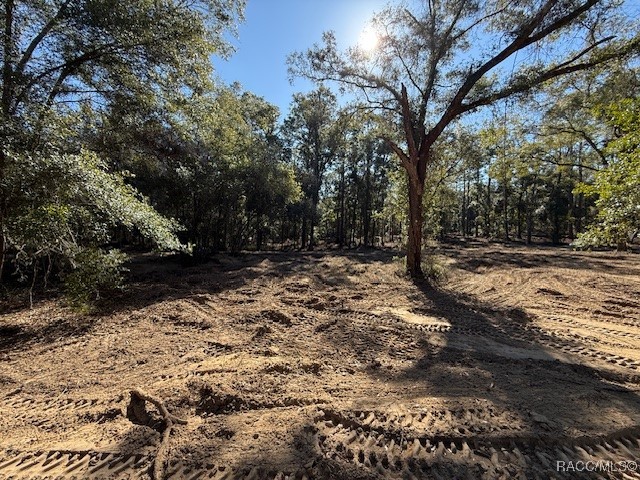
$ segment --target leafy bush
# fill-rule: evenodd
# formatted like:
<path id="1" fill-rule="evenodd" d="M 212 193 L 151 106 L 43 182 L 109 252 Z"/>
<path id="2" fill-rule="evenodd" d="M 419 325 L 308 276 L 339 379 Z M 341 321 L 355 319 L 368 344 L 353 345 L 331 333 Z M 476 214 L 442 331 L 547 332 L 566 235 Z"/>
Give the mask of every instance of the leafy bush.
<path id="1" fill-rule="evenodd" d="M 422 264 L 421 263 L 424 277 L 433 283 L 438 284 L 444 283 L 448 277 L 448 272 L 445 266 L 436 255 L 432 254 L 423 255 Z"/>
<path id="2" fill-rule="evenodd" d="M 580 248 L 604 245 L 613 245 L 622 250 L 626 249 L 627 244 L 640 232 L 640 99 L 628 99 L 606 107 L 601 112 L 621 134 L 607 145 L 607 151 L 611 157 L 608 166 L 597 173 L 593 185 L 581 185 L 575 190 L 590 196 L 597 196 L 596 205 L 598 209 L 597 222 L 580 235 L 574 245 Z"/>
<path id="3" fill-rule="evenodd" d="M 128 256 L 117 250 L 113 250 L 106 252 L 97 248 L 88 248 L 78 253 L 72 260 L 73 270 L 65 276 L 65 293 L 71 306 L 82 311 L 89 311 L 93 303 L 100 298 L 100 294 L 122 288 L 124 279 L 123 274 L 126 270 L 123 265 Z"/>
<path id="4" fill-rule="evenodd" d="M 126 183 L 124 174 L 110 173 L 96 153 L 82 150 L 79 154 L 40 153 L 16 155 L 5 152 L 9 160 L 6 182 L 11 188 L 8 198 L 11 209 L 4 225 L 4 233 L 8 249 L 14 252 L 13 265 L 20 281 L 32 277 L 32 288 L 43 263 L 48 272 L 54 263 L 61 272 L 71 272 L 66 278 L 72 303 L 90 302 L 100 289 L 109 285 L 116 286 L 122 281 L 118 273 L 124 257 L 116 251 L 103 252 L 99 248 L 109 242 L 115 227 L 124 227 L 153 241 L 158 248 L 166 250 L 178 250 L 183 248 L 176 237 L 177 223 L 160 215 L 135 189 Z M 101 281 L 98 275 L 105 275 Z"/>
<path id="5" fill-rule="evenodd" d="M 446 267 L 435 254 L 424 254 L 421 263 L 424 278 L 436 285 L 446 282 L 448 276 L 448 272 Z M 406 264 L 407 256 L 399 256 L 393 257 L 392 261 L 397 265 L 397 274 L 400 276 L 407 276 Z"/>

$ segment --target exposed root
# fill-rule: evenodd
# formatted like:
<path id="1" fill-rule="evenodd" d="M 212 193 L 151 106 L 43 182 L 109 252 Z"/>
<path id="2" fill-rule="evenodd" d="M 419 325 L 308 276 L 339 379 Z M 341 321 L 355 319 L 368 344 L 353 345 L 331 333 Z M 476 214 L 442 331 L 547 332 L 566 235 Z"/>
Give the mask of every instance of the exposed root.
<path id="1" fill-rule="evenodd" d="M 166 468 L 168 462 L 167 455 L 169 444 L 169 440 L 174 424 L 179 424 L 183 425 L 188 424 L 186 420 L 179 418 L 170 413 L 163 401 L 144 392 L 138 389 L 132 389 L 130 392 L 131 397 L 129 405 L 127 407 L 127 416 L 132 422 L 145 425 L 152 426 L 153 420 L 150 414 L 146 411 L 145 402 L 147 401 L 154 405 L 164 420 L 164 426 L 163 437 L 158 449 L 153 466 L 153 476 L 154 480 L 164 480 Z"/>

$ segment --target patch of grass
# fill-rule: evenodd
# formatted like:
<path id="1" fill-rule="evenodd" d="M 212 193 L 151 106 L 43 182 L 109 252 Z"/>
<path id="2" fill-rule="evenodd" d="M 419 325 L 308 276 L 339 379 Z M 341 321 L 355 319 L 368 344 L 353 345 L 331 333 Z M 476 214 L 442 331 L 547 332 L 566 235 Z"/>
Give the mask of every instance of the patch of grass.
<path id="1" fill-rule="evenodd" d="M 448 271 L 445 264 L 443 262 L 439 257 L 433 254 L 424 254 L 422 260 L 422 269 L 425 278 L 433 283 L 438 285 L 446 282 L 448 278 Z"/>
<path id="2" fill-rule="evenodd" d="M 436 285 L 444 284 L 448 278 L 448 270 L 444 262 L 435 254 L 428 254 L 424 253 L 421 264 L 423 273 L 425 279 Z M 406 256 L 395 256 L 392 260 L 396 267 L 396 274 L 403 277 L 407 275 L 406 268 Z"/>

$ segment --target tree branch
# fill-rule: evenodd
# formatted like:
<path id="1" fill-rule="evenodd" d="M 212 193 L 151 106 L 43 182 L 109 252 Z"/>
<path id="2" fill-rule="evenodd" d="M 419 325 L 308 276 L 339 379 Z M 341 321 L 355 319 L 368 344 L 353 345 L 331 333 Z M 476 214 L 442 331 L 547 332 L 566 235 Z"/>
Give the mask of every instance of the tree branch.
<path id="1" fill-rule="evenodd" d="M 595 57 L 588 61 L 571 65 L 570 62 L 583 56 L 586 51 L 592 50 L 593 46 L 589 47 L 582 52 L 573 57 L 571 61 L 565 62 L 540 73 L 535 77 L 525 81 L 520 79 L 515 81 L 501 90 L 497 91 L 466 104 L 461 104 L 458 108 L 458 115 L 482 106 L 486 106 L 496 101 L 518 93 L 522 93 L 531 89 L 549 80 L 565 75 L 579 71 L 585 70 L 640 49 L 640 34 L 634 40 L 625 44 L 623 48 L 619 49 L 611 50 Z"/>
<path id="2" fill-rule="evenodd" d="M 380 137 L 385 141 L 392 151 L 400 158 L 401 162 L 411 177 L 414 176 L 417 180 L 417 171 L 415 167 L 411 161 L 408 155 L 392 140 L 387 136 Z"/>
<path id="3" fill-rule="evenodd" d="M 32 78 L 30 82 L 25 85 L 17 96 L 13 106 L 13 110 L 14 112 L 26 96 L 31 88 L 37 84 L 41 80 L 57 71 L 64 71 L 69 70 L 69 73 L 65 77 L 73 73 L 81 65 L 89 61 L 98 59 L 110 49 L 116 46 L 115 44 L 108 44 L 84 53 L 72 59 L 44 70 L 44 71 Z"/>
<path id="4" fill-rule="evenodd" d="M 66 9 L 67 6 L 70 2 L 70 0 L 66 0 L 60 7 L 56 14 L 46 23 L 37 35 L 33 38 L 16 67 L 16 71 L 15 72 L 16 76 L 21 76 L 27 64 L 38 46 L 50 31 L 54 28 Z"/>
<path id="5" fill-rule="evenodd" d="M 448 124 L 456 117 L 473 108 L 463 107 L 463 102 L 466 97 L 481 78 L 516 52 L 523 49 L 559 29 L 569 24 L 596 4 L 600 0 L 588 0 L 584 4 L 558 19 L 547 27 L 534 34 L 535 28 L 539 26 L 558 0 L 548 0 L 532 18 L 521 27 L 515 39 L 501 51 L 468 75 L 466 79 L 454 96 L 441 118 L 429 133 L 429 144 L 433 143 Z M 509 95 L 503 95 L 495 99 L 504 98 Z M 570 73 L 569 66 L 566 73 Z M 528 88 L 525 88 L 517 91 L 523 91 Z M 563 74 L 559 72 L 557 76 Z"/>
<path id="6" fill-rule="evenodd" d="M 604 162 L 608 161 L 607 160 L 603 150 L 599 147 L 593 139 L 588 135 L 586 131 L 573 126 L 573 124 L 568 120 L 566 121 L 570 128 L 563 128 L 552 126 L 547 128 L 551 130 L 556 133 L 561 133 L 576 134 L 580 136 L 594 151 L 600 158 Z"/>

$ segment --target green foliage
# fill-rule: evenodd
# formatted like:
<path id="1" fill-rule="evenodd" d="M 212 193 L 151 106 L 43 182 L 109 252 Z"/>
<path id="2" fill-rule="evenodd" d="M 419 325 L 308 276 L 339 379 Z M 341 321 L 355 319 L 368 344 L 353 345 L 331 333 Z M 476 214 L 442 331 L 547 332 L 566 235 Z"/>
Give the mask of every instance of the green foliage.
<path id="1" fill-rule="evenodd" d="M 99 250 L 124 231 L 134 238 L 144 238 L 160 249 L 182 249 L 176 235 L 179 224 L 162 216 L 154 208 L 162 199 L 156 196 L 153 207 L 139 192 L 147 179 L 139 180 L 127 172 L 141 165 L 157 167 L 156 174 L 167 166 L 155 164 L 149 154 L 157 137 L 166 143 L 167 133 L 175 138 L 175 118 L 186 118 L 188 102 L 211 88 L 211 54 L 227 54 L 232 50 L 226 36 L 243 16 L 244 0 L 149 1 L 137 0 L 126 2 L 107 0 L 63 1 L 17 0 L 3 3 L 1 29 L 3 40 L 0 55 L 0 134 L 3 138 L 0 167 L 0 258 L 12 260 L 22 280 L 32 276 L 32 290 L 39 271 L 68 273 L 69 291 L 79 303 L 87 301 L 103 286 L 91 269 L 105 276 L 104 282 L 115 285 L 121 256 Z"/>
<path id="2" fill-rule="evenodd" d="M 124 279 L 123 274 L 126 270 L 123 265 L 128 256 L 117 250 L 104 251 L 97 248 L 89 248 L 79 251 L 72 259 L 73 268 L 65 278 L 65 293 L 70 305 L 76 309 L 86 312 L 90 311 L 94 302 L 99 299 L 101 294 L 122 288 Z"/>
<path id="3" fill-rule="evenodd" d="M 446 282 L 448 278 L 448 270 L 442 261 L 434 254 L 428 254 L 423 256 L 422 261 L 422 270 L 425 278 L 436 284 L 442 284 Z"/>
<path id="4" fill-rule="evenodd" d="M 282 143 L 277 133 L 278 109 L 261 98 L 242 90 L 238 84 L 231 87 L 220 86 L 209 92 L 192 96 L 187 104 L 178 104 L 160 120 L 146 112 L 136 112 L 131 122 L 123 128 L 117 109 L 104 115 L 101 134 L 91 139 L 92 149 L 106 148 L 104 154 L 111 164 L 129 170 L 136 175 L 129 180 L 143 193 L 154 200 L 154 207 L 165 214 L 177 218 L 185 228 L 180 234 L 182 240 L 204 253 L 219 250 L 236 250 L 244 248 L 255 238 L 257 249 L 262 247 L 262 240 L 270 239 L 274 225 L 286 212 L 287 207 L 298 199 L 300 194 L 293 167 L 285 162 Z"/>
<path id="5" fill-rule="evenodd" d="M 94 102 L 111 101 L 116 97 L 125 98 L 147 108 L 162 98 L 176 98 L 186 92 L 203 90 L 209 82 L 211 68 L 210 55 L 216 53 L 229 54 L 230 48 L 224 37 L 225 31 L 232 30 L 242 16 L 244 5 L 243 0 L 197 0 L 192 2 L 135 0 L 124 2 L 109 0 L 66 1 L 62 2 L 19 0 L 7 4 L 3 26 L 10 26 L 4 34 L 5 42 L 13 50 L 9 56 L 11 76 L 3 78 L 4 113 L 20 114 L 23 120 L 29 118 L 37 122 L 40 112 L 49 110 L 57 100 Z"/>
<path id="6" fill-rule="evenodd" d="M 445 283 L 449 277 L 449 272 L 446 266 L 438 256 L 430 253 L 423 256 L 421 263 L 424 278 L 435 285 L 441 285 Z M 398 256 L 391 259 L 397 268 L 397 274 L 400 276 L 404 276 L 408 273 L 406 267 L 407 257 L 405 256 Z"/>
<path id="7" fill-rule="evenodd" d="M 49 152 L 30 155 L 16 155 L 5 151 L 5 158 L 10 160 L 6 172 L 5 183 L 10 187 L 8 199 L 13 207 L 5 219 L 4 232 L 7 248 L 15 252 L 14 266 L 19 279 L 25 280 L 29 275 L 34 283 L 40 266 L 45 262 L 49 271 L 54 266 L 60 271 L 74 270 L 74 274 L 67 278 L 74 282 L 70 290 L 73 304 L 79 304 L 94 297 L 97 289 L 107 285 L 116 285 L 115 278 L 116 261 L 123 258 L 114 253 L 100 254 L 98 248 L 109 241 L 115 228 L 120 227 L 138 233 L 151 240 L 161 249 L 182 249 L 175 235 L 178 225 L 157 213 L 125 180 L 124 175 L 106 171 L 104 163 L 92 152 L 82 151 L 76 155 Z M 94 267 L 97 272 L 108 274 L 102 285 L 98 280 L 87 277 Z"/>
<path id="8" fill-rule="evenodd" d="M 503 99 L 533 92 L 552 79 L 593 67 L 623 56 L 634 55 L 640 43 L 637 27 L 625 33 L 615 2 L 562 3 L 558 2 L 473 2 L 454 0 L 445 2 L 413 2 L 388 6 L 372 20 L 372 27 L 380 39 L 374 52 L 366 52 L 356 46 L 341 52 L 334 34 L 326 31 L 323 41 L 305 52 L 294 53 L 288 58 L 290 75 L 303 77 L 319 83 L 334 82 L 343 89 L 355 92 L 369 109 L 378 113 L 387 130 L 383 137 L 402 163 L 409 176 L 410 219 L 408 241 L 408 269 L 415 275 L 420 275 L 420 247 L 424 215 L 420 199 L 433 194 L 426 189 L 427 174 L 434 157 L 435 144 L 449 125 L 461 116 Z M 508 237 L 508 190 L 505 180 L 503 194 L 504 235 Z M 507 61 L 520 51 L 524 56 L 510 68 L 504 68 Z M 614 26 L 620 34 L 617 38 L 606 33 Z"/>
<path id="9" fill-rule="evenodd" d="M 74 251 L 79 245 L 104 243 L 109 240 L 111 229 L 118 226 L 137 231 L 154 242 L 160 249 L 179 249 L 180 245 L 175 236 L 178 224 L 159 215 L 130 185 L 125 183 L 123 174 L 106 172 L 104 163 L 93 152 L 81 151 L 78 155 L 56 153 L 28 155 L 6 155 L 12 159 L 6 178 L 7 184 L 14 187 L 10 201 L 14 207 L 7 221 L 6 236 L 10 246 L 34 256 L 54 254 L 64 255 Z"/>
<path id="10" fill-rule="evenodd" d="M 384 232 L 392 229 L 392 214 L 390 208 L 385 209 L 389 187 L 389 172 L 397 167 L 397 163 L 383 141 L 378 138 L 375 129 L 376 125 L 367 114 L 354 114 L 340 119 L 337 126 L 344 126 L 342 137 L 345 146 L 338 150 L 326 176 L 322 199 L 320 203 L 322 211 L 321 230 L 328 242 L 335 242 L 339 247 L 360 245 L 375 246 L 383 239 Z"/>
<path id="11" fill-rule="evenodd" d="M 610 126 L 620 132 L 620 136 L 609 143 L 606 150 L 611 156 L 607 167 L 596 173 L 593 185 L 582 184 L 576 191 L 589 196 L 597 196 L 596 205 L 598 209 L 597 222 L 581 235 L 575 243 L 576 247 L 583 247 L 605 245 L 614 245 L 621 249 L 625 249 L 628 242 L 638 235 L 640 228 L 640 99 L 626 99 L 599 110 L 607 119 Z"/>
<path id="12" fill-rule="evenodd" d="M 338 151 L 343 145 L 346 127 L 343 123 L 337 108 L 337 98 L 328 88 L 321 86 L 315 90 L 306 94 L 295 94 L 288 117 L 285 120 L 282 131 L 302 188 L 303 197 L 298 207 L 302 217 L 304 231 L 301 236 L 303 249 L 308 245 L 311 249 L 316 243 L 314 236 L 315 228 L 318 223 L 320 194 L 326 174 L 331 164 L 336 160 Z M 307 223 L 309 226 L 307 235 Z"/>

